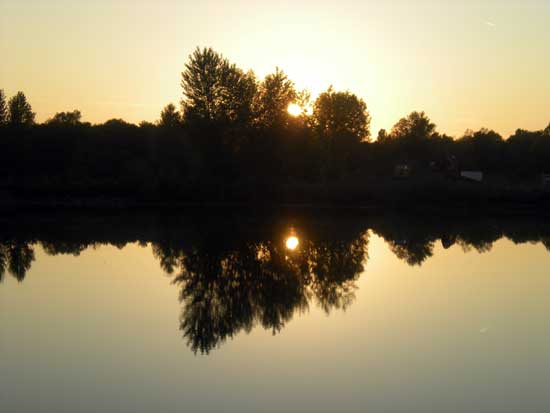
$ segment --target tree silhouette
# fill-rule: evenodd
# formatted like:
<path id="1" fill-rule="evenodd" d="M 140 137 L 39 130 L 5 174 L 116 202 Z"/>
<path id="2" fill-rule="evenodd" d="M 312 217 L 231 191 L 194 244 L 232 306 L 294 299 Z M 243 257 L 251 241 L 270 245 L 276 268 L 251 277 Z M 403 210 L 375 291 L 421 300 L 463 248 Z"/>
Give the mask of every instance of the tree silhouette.
<path id="1" fill-rule="evenodd" d="M 385 142 L 388 148 L 393 151 L 392 156 L 395 163 L 406 161 L 416 161 L 427 162 L 434 159 L 446 159 L 446 152 L 445 147 L 451 139 L 445 136 L 439 135 L 436 131 L 436 126 L 424 112 L 416 112 L 416 111 L 401 119 L 392 128 Z"/>
<path id="2" fill-rule="evenodd" d="M 60 112 L 44 123 L 30 128 L 4 126 L 0 143 L 0 197 L 28 199 L 30 194 L 37 199 L 100 199 L 107 203 L 115 199 L 138 203 L 156 201 L 267 203 L 343 203 L 356 205 L 382 201 L 409 204 L 417 201 L 466 202 L 531 200 L 538 205 L 546 196 L 540 180 L 540 173 L 550 173 L 550 125 L 544 129 L 531 131 L 519 129 L 507 141 L 489 129 L 471 132 L 456 140 L 438 133 L 435 126 L 424 112 L 414 112 L 398 121 L 390 131 L 379 130 L 377 142 L 370 143 L 370 117 L 365 102 L 350 92 L 336 92 L 332 87 L 320 95 L 311 108 L 309 92 L 297 91 L 291 79 L 279 68 L 258 83 L 253 72 L 245 72 L 210 48 L 196 49 L 189 57 L 181 78 L 183 93 L 180 111 L 172 104 L 165 107 L 157 123 L 141 123 L 139 127 L 119 119 L 95 125 L 82 123 L 80 111 Z M 23 93 L 19 92 L 6 104 L 4 94 L 0 91 L 0 124 L 6 121 L 14 126 L 34 124 L 34 114 Z M 488 177 L 483 184 L 464 183 L 459 178 L 461 170 L 480 170 Z M 407 182 L 392 182 L 394 167 L 406 162 L 412 171 Z M 294 117 L 288 113 L 289 102 L 302 109 L 293 108 Z"/>
<path id="3" fill-rule="evenodd" d="M 159 126 L 166 128 L 173 128 L 177 127 L 181 125 L 181 116 L 177 110 L 174 104 L 170 103 L 162 110 L 160 117 Z"/>
<path id="4" fill-rule="evenodd" d="M 0 89 L 0 126 L 4 125 L 7 123 L 8 119 L 8 114 L 7 110 L 5 94 L 3 89 Z"/>
<path id="5" fill-rule="evenodd" d="M 379 143 L 385 143 L 389 137 L 389 136 L 386 130 L 384 129 L 380 129 L 377 136 L 377 140 L 375 140 Z"/>
<path id="6" fill-rule="evenodd" d="M 413 112 L 406 117 L 399 120 L 393 127 L 389 136 L 394 139 L 406 139 L 418 141 L 434 137 L 436 126 L 427 116 L 424 112 Z"/>
<path id="7" fill-rule="evenodd" d="M 494 168 L 498 166 L 502 157 L 502 151 L 504 142 L 501 136 L 493 130 L 483 128 L 475 132 L 470 130 L 466 131 L 464 136 L 458 140 L 457 144 L 461 151 L 461 157 L 466 160 L 466 166 L 475 167 L 486 170 Z"/>
<path id="8" fill-rule="evenodd" d="M 297 93 L 294 84 L 281 69 L 277 68 L 274 74 L 268 74 L 259 86 L 255 101 L 255 110 L 257 118 L 257 123 L 264 128 L 269 128 L 275 126 L 283 126 L 287 125 L 290 117 L 287 107 L 297 99 Z"/>
<path id="9" fill-rule="evenodd" d="M 366 103 L 355 95 L 349 92 L 335 92 L 331 85 L 328 90 L 320 94 L 314 103 L 312 121 L 316 130 L 320 136 L 331 140 L 347 138 L 354 142 L 367 141 L 370 137 L 370 116 L 367 110 Z"/>
<path id="10" fill-rule="evenodd" d="M 9 123 L 14 126 L 28 126 L 34 124 L 35 114 L 32 110 L 31 106 L 28 102 L 23 92 L 17 92 L 17 94 L 11 98 L 8 105 L 9 111 Z"/>
<path id="11" fill-rule="evenodd" d="M 245 121 L 249 119 L 252 113 L 252 104 L 256 89 L 256 81 L 252 72 L 245 73 L 221 55 L 210 48 L 201 49 L 197 48 L 189 58 L 189 62 L 185 66 L 185 70 L 182 74 L 181 84 L 184 97 L 182 101 L 183 112 L 185 120 L 191 120 L 195 119 L 211 121 Z"/>
<path id="12" fill-rule="evenodd" d="M 81 123 L 82 116 L 80 111 L 76 110 L 70 112 L 60 112 L 55 114 L 52 118 L 47 120 L 45 123 L 49 125 L 62 126 L 75 126 Z"/>

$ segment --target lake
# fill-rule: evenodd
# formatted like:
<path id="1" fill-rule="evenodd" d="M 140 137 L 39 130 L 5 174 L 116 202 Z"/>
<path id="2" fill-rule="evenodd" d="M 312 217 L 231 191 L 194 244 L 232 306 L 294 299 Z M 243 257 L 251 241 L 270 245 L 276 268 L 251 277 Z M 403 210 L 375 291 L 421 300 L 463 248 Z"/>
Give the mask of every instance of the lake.
<path id="1" fill-rule="evenodd" d="M 0 411 L 5 412 L 512 412 L 549 412 L 550 408 L 550 220 L 536 217 L 440 217 L 436 215 L 373 214 L 367 211 L 251 211 L 221 210 L 171 212 L 16 214 L 0 218 Z"/>

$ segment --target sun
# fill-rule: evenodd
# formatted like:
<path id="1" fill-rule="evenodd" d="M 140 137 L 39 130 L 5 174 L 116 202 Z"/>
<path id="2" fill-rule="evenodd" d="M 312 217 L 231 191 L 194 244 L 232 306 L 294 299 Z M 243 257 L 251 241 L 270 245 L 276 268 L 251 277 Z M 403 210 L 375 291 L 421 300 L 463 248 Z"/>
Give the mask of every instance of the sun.
<path id="1" fill-rule="evenodd" d="M 292 251 L 296 250 L 299 244 L 299 241 L 297 237 L 295 236 L 291 236 L 286 239 L 286 248 Z"/>
<path id="2" fill-rule="evenodd" d="M 289 104 L 287 109 L 289 114 L 292 116 L 296 117 L 300 115 L 302 112 L 302 108 L 298 105 L 294 103 L 290 103 L 292 104 Z"/>

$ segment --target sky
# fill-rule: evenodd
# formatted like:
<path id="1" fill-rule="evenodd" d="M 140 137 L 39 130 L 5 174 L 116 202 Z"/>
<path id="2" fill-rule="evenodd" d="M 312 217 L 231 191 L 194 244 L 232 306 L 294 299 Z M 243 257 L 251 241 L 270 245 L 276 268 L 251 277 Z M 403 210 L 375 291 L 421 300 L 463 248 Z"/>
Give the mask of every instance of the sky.
<path id="1" fill-rule="evenodd" d="M 390 129 L 400 118 L 415 110 L 426 112 L 441 132 L 458 137 L 467 129 L 492 128 L 506 137 L 518 128 L 541 130 L 550 122 L 550 1 L 544 0 L 426 0 L 422 1 L 326 0 L 277 1 L 245 0 L 153 0 L 0 0 L 0 86 L 9 97 L 19 90 L 24 90 L 40 122 L 60 111 L 79 109 L 86 121 L 97 123 L 113 118 L 122 118 L 130 122 L 155 121 L 164 105 L 181 101 L 180 77 L 188 57 L 196 47 L 212 47 L 245 70 L 252 69 L 260 78 L 280 67 L 301 88 L 308 88 L 314 96 L 332 85 L 338 90 L 349 90 L 365 100 L 372 118 L 371 130 L 374 137 L 380 128 Z"/>

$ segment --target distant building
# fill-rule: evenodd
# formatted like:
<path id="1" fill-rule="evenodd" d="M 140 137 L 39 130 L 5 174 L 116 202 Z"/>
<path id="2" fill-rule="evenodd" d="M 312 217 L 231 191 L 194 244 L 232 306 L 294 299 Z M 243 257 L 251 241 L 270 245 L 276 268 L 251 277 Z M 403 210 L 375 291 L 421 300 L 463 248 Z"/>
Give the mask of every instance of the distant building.
<path id="1" fill-rule="evenodd" d="M 482 182 L 483 178 L 483 172 L 479 171 L 461 171 L 460 176 L 461 178 L 469 180 L 478 182 Z"/>

